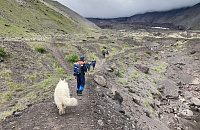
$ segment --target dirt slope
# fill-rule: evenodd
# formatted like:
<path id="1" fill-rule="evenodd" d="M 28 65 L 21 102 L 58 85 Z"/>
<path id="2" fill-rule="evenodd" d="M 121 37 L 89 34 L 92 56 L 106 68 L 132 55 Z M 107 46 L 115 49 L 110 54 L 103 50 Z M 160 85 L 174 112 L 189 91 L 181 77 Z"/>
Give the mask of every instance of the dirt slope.
<path id="1" fill-rule="evenodd" d="M 22 115 L 18 117 L 11 115 L 0 121 L 0 129 L 30 129 L 72 129 L 77 130 L 81 129 L 118 130 L 122 129 L 129 130 L 144 130 L 148 129 L 153 130 L 162 130 L 160 129 L 171 130 L 183 129 L 192 130 L 199 130 L 199 109 L 199 102 L 200 96 L 199 91 L 200 79 L 199 81 L 200 71 L 199 67 L 200 61 L 199 41 L 200 35 L 199 31 L 190 31 L 158 30 L 126 30 L 122 31 L 112 30 L 102 30 L 102 32 L 97 32 L 91 36 L 85 35 L 66 35 L 62 41 L 58 41 L 43 43 L 39 42 L 35 43 L 22 43 L 23 46 L 11 46 L 17 42 L 9 41 L 4 41 L 0 44 L 6 51 L 10 52 L 11 56 L 4 59 L 5 61 L 1 62 L 1 66 L 5 69 L 12 69 L 13 65 L 18 66 L 18 62 L 12 62 L 12 56 L 17 61 L 19 60 L 12 50 L 14 48 L 15 52 L 22 54 L 23 47 L 25 55 L 19 61 L 25 58 L 29 61 L 34 61 L 32 57 L 39 57 L 34 66 L 38 72 L 48 67 L 52 70 L 39 82 L 32 82 L 27 79 L 33 86 L 27 86 L 26 91 L 15 89 L 6 82 L 5 78 L 9 78 L 9 75 L 0 75 L 4 90 L 0 92 L 7 101 L 1 104 L 4 108 L 3 112 L 10 109 L 24 100 L 30 101 L 23 104 L 28 106 L 25 110 L 21 109 L 16 110 L 22 112 Z M 88 59 L 94 57 L 97 61 L 97 69 L 91 71 L 91 75 L 86 77 L 86 84 L 82 99 L 76 95 L 76 81 L 72 75 L 72 68 L 65 58 L 71 54 L 83 55 Z M 58 116 L 58 110 L 53 102 L 53 91 L 60 77 L 68 79 L 72 97 L 79 99 L 79 105 L 76 107 L 70 107 L 66 109 L 66 115 Z M 39 53 L 30 47 L 36 45 L 44 45 L 48 50 L 44 53 Z M 110 51 L 110 55 L 109 59 L 104 59 L 100 51 L 105 47 Z M 7 98 L 10 93 L 3 93 L 9 91 L 17 94 L 11 95 L 11 99 Z M 30 66 L 30 74 L 34 72 Z M 18 80 L 16 81 L 24 83 L 26 81 Z M 55 81 L 51 84 L 47 84 L 51 81 Z M 29 53 L 33 55 L 28 57 Z M 31 99 L 39 99 L 34 101 Z M 30 65 L 27 63 L 24 66 Z"/>
<path id="2" fill-rule="evenodd" d="M 109 129 L 118 130 L 123 129 L 127 129 L 127 130 L 131 129 L 132 125 L 129 121 L 128 117 L 122 115 L 113 109 L 112 106 L 105 106 L 108 105 L 101 101 L 101 96 L 96 92 L 95 88 L 91 84 L 92 79 L 93 75 L 89 75 L 91 76 L 86 76 L 86 84 L 85 89 L 82 96 L 76 96 L 76 79 L 70 80 L 68 81 L 72 97 L 78 98 L 78 107 L 68 107 L 66 110 L 66 114 L 61 116 L 59 115 L 58 110 L 54 102 L 53 98 L 34 104 L 32 104 L 26 109 L 22 111 L 22 116 L 18 117 L 11 116 L 7 117 L 4 121 L 1 122 L 1 130 L 12 129 L 54 129 L 58 130 L 65 129 L 76 130 Z M 55 48 L 49 51 L 55 50 L 53 53 L 56 59 L 58 56 L 63 55 Z M 97 66 L 99 69 L 104 64 L 105 60 L 104 58 Z M 61 64 L 67 62 L 61 58 L 58 59 Z M 48 49 L 53 48 L 53 45 L 48 44 Z M 111 114 L 104 115 L 109 112 Z M 67 66 L 65 65 L 62 67 L 64 68 Z"/>

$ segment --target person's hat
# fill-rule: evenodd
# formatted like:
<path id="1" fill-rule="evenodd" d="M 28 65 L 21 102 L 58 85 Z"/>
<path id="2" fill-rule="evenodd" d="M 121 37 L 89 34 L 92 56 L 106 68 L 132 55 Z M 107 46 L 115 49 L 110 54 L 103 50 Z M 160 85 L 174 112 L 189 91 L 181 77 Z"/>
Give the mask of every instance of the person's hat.
<path id="1" fill-rule="evenodd" d="M 80 56 L 80 59 L 83 60 L 84 58 L 84 56 Z"/>

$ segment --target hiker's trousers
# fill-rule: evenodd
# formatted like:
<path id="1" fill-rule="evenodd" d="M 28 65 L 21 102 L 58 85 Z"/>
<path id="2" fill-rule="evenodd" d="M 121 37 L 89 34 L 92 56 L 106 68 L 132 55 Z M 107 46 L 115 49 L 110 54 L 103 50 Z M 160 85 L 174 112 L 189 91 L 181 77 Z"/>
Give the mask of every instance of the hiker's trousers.
<path id="1" fill-rule="evenodd" d="M 80 87 L 82 87 L 84 88 L 85 84 L 85 74 L 79 74 L 81 75 L 77 75 L 77 90 L 80 90 Z M 81 89 L 82 89 L 83 88 L 81 88 Z"/>
<path id="2" fill-rule="evenodd" d="M 94 70 L 95 67 L 95 64 L 92 64 Z"/>

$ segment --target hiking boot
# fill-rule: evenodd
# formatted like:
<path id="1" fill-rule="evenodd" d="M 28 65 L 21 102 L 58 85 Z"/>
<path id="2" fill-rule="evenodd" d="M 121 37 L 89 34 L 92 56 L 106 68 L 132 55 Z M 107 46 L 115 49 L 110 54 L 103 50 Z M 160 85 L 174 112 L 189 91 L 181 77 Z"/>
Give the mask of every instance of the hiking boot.
<path id="1" fill-rule="evenodd" d="M 82 96 L 82 93 L 79 93 L 76 95 L 81 96 Z"/>
<path id="2" fill-rule="evenodd" d="M 82 91 L 78 91 L 77 95 L 80 96 L 82 96 Z"/>
<path id="3" fill-rule="evenodd" d="M 80 95 L 80 90 L 77 90 L 77 95 Z"/>

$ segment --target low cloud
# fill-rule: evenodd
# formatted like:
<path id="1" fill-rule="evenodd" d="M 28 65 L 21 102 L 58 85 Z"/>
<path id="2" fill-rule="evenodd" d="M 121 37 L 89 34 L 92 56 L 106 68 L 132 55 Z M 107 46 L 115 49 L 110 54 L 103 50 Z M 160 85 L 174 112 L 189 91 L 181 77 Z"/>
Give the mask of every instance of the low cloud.
<path id="1" fill-rule="evenodd" d="M 100 18 L 110 18 L 125 17 L 143 13 L 147 12 L 160 11 L 165 11 L 178 8 L 192 6 L 200 2 L 200 0 L 56 0 L 58 1 L 81 15 L 85 17 Z"/>

